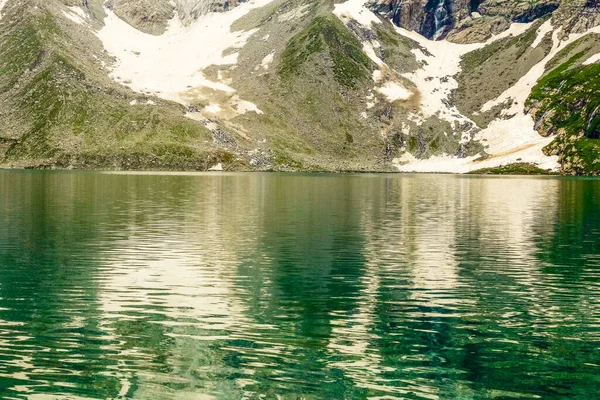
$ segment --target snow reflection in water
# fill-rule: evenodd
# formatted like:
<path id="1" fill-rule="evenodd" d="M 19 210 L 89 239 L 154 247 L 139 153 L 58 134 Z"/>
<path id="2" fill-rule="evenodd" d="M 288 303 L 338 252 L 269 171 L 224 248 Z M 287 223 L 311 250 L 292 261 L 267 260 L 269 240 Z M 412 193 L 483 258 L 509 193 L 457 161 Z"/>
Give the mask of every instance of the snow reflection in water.
<path id="1" fill-rule="evenodd" d="M 0 394 L 2 398 L 152 398 L 165 399 L 318 398 L 400 398 L 563 397 L 596 393 L 598 369 L 600 243 L 599 180 L 492 178 L 441 176 L 222 174 L 175 175 L 17 172 L 0 172 Z"/>

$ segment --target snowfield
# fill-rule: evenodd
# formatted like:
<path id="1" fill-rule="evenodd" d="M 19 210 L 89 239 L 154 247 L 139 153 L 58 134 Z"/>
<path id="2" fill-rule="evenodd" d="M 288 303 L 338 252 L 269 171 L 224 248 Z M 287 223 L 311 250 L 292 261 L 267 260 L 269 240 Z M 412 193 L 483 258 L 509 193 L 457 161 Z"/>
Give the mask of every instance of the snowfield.
<path id="1" fill-rule="evenodd" d="M 598 54 L 596 54 L 590 57 L 585 61 L 584 60 L 583 65 L 590 65 L 596 63 L 598 63 L 600 60 L 600 53 Z"/>
<path id="2" fill-rule="evenodd" d="M 8 0 L 0 0 L 0 19 L 2 19 L 3 14 L 3 10 Z"/>
<path id="3" fill-rule="evenodd" d="M 122 20 L 109 9 L 105 9 L 107 16 L 104 27 L 97 34 L 105 48 L 117 60 L 110 74 L 112 78 L 138 92 L 150 94 L 186 105 L 209 101 L 217 104 L 210 104 L 204 111 L 222 118 L 228 118 L 248 112 L 259 112 L 257 106 L 240 98 L 224 79 L 211 80 L 204 75 L 203 70 L 211 65 L 223 66 L 223 70 L 235 69 L 238 53 L 234 51 L 244 46 L 249 38 L 255 31 L 231 32 L 232 24 L 253 9 L 267 5 L 274 0 L 252 0 L 224 13 L 211 13 L 204 15 L 187 27 L 176 17 L 169 22 L 167 31 L 159 36 L 143 33 Z"/>
<path id="4" fill-rule="evenodd" d="M 366 110 L 374 107 L 377 101 L 400 102 L 406 101 L 418 94 L 421 106 L 409 115 L 409 120 L 418 124 L 433 116 L 457 126 L 471 126 L 471 130 L 463 135 L 463 141 L 468 141 L 473 133 L 475 140 L 484 144 L 487 155 L 480 154 L 465 158 L 447 155 L 420 160 L 407 153 L 394 160 L 394 166 L 401 172 L 444 172 L 461 173 L 519 162 L 535 164 L 544 169 L 558 170 L 558 156 L 546 157 L 541 150 L 554 139 L 541 137 L 535 129 L 532 117 L 524 113 L 525 102 L 535 84 L 543 74 L 547 63 L 564 47 L 588 33 L 600 33 L 600 26 L 581 34 L 572 34 L 565 40 L 559 40 L 559 29 L 548 19 L 537 31 L 532 47 L 538 46 L 546 36 L 551 35 L 553 45 L 548 55 L 511 87 L 498 97 L 484 104 L 482 111 L 490 110 L 497 105 L 510 104 L 501 115 L 482 130 L 470 119 L 460 113 L 450 100 L 452 93 L 459 87 L 455 77 L 461 70 L 461 59 L 465 54 L 512 35 L 517 36 L 531 28 L 532 24 L 513 23 L 509 29 L 483 43 L 463 44 L 429 40 L 418 33 L 395 27 L 396 33 L 417 42 L 419 46 L 411 51 L 422 66 L 414 72 L 400 75 L 377 56 L 376 50 L 381 44 L 374 40 L 363 41 L 363 51 L 379 67 L 373 74 L 374 89 L 366 99 L 366 108 L 362 118 L 367 118 Z M 226 119 L 250 112 L 263 113 L 256 105 L 240 98 L 227 78 L 238 62 L 237 49 L 242 48 L 257 30 L 231 32 L 232 24 L 253 9 L 268 5 L 275 0 L 250 0 L 227 12 L 206 14 L 187 27 L 177 16 L 170 21 L 166 32 L 159 36 L 144 33 L 127 24 L 108 9 L 104 27 L 96 33 L 106 50 L 117 59 L 110 72 L 112 78 L 136 91 L 187 105 L 202 105 L 201 112 L 189 116 L 200 121 L 203 117 Z M 334 14 L 344 23 L 355 21 L 367 29 L 384 22 L 366 7 L 369 0 L 349 0 L 334 5 Z M 85 24 L 86 15 L 78 7 L 71 7 L 65 15 L 76 23 Z M 281 23 L 306 14 L 308 6 L 303 6 L 278 17 Z M 265 57 L 255 70 L 269 71 L 275 59 L 274 51 Z M 207 77 L 203 71 L 210 66 L 220 66 L 216 79 Z M 584 64 L 600 62 L 599 54 L 589 58 Z M 0 10 L 6 1 L 0 0 Z M 381 94 L 378 100 L 374 92 Z"/>
<path id="5" fill-rule="evenodd" d="M 535 163 L 542 168 L 554 170 L 558 168 L 558 157 L 546 157 L 541 150 L 551 142 L 553 138 L 543 138 L 535 131 L 532 117 L 523 113 L 524 103 L 532 88 L 543 72 L 546 62 L 565 46 L 555 44 L 552 54 L 536 67 L 512 88 L 496 100 L 493 104 L 502 104 L 510 98 L 515 102 L 511 108 L 511 114 L 492 122 L 486 129 L 479 131 L 475 138 L 484 144 L 489 157 L 475 156 L 463 158 L 447 155 L 420 160 L 408 153 L 393 161 L 397 169 L 403 172 L 441 172 L 464 173 L 483 168 L 495 167 L 517 162 Z M 513 23 L 509 29 L 493 37 L 484 43 L 464 44 L 430 40 L 415 32 L 396 27 L 397 33 L 418 43 L 425 51 L 417 48 L 413 50 L 418 62 L 422 62 L 422 67 L 413 73 L 402 76 L 414 83 L 421 96 L 420 110 L 409 117 L 413 122 L 420 123 L 432 115 L 452 123 L 467 124 L 477 129 L 476 124 L 457 110 L 449 101 L 450 95 L 458 86 L 455 76 L 461 71 L 460 64 L 463 55 L 510 35 L 520 35 L 530 28 L 532 23 L 523 24 Z M 336 15 L 345 22 L 352 18 L 366 28 L 380 22 L 379 18 L 366 7 L 367 0 L 350 0 L 336 6 Z M 534 47 L 538 45 L 547 33 L 554 31 L 549 21 L 538 29 Z M 368 42 L 363 45 L 368 56 L 381 67 L 383 62 L 376 58 L 372 43 Z M 388 97 L 390 101 L 402 99 L 402 96 Z M 378 88 L 379 93 L 384 88 Z"/>

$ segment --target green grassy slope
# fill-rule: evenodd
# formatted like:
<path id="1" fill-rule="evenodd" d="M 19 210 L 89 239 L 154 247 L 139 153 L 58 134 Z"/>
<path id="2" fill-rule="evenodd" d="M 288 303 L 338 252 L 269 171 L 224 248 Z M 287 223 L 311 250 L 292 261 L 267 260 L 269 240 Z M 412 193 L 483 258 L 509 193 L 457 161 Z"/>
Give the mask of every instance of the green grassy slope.
<path id="1" fill-rule="evenodd" d="M 6 33 L 0 37 L 0 101 L 3 105 L 0 129 L 0 164 L 6 166 L 57 167 L 162 168 L 206 169 L 223 158 L 232 158 L 227 154 L 212 146 L 212 134 L 201 125 L 184 117 L 184 107 L 164 102 L 156 105 L 131 106 L 130 102 L 140 96 L 114 84 L 103 74 L 96 73 L 88 55 L 76 52 L 77 44 L 50 12 L 43 7 L 36 7 L 26 3 L 4 18 L 2 30 Z"/>
<path id="2" fill-rule="evenodd" d="M 600 35 L 589 35 L 575 42 L 566 48 L 551 61 L 547 72 L 534 88 L 528 100 L 528 105 L 531 109 L 539 131 L 544 135 L 556 135 L 555 139 L 545 150 L 546 154 L 558 154 L 564 172 L 570 174 L 587 174 L 600 175 L 600 64 L 583 65 L 584 61 L 600 49 Z"/>
<path id="3" fill-rule="evenodd" d="M 249 114 L 237 117 L 234 121 L 245 127 L 248 132 L 264 137 L 272 151 L 273 169 L 332 170 L 387 170 L 391 168 L 385 161 L 386 143 L 377 118 L 364 118 L 360 115 L 366 111 L 366 98 L 374 85 L 371 76 L 375 66 L 362 51 L 362 45 L 358 37 L 331 13 L 330 1 L 307 2 L 300 0 L 275 2 L 271 7 L 255 11 L 239 22 L 245 30 L 259 27 L 259 31 L 241 51 L 233 85 L 243 97 L 257 104 L 264 114 L 260 115 Z M 303 17 L 281 23 L 279 17 L 306 4 L 310 6 Z M 274 53 L 274 62 L 268 70 L 254 70 L 264 56 Z M 268 35 L 268 40 L 260 39 Z"/>

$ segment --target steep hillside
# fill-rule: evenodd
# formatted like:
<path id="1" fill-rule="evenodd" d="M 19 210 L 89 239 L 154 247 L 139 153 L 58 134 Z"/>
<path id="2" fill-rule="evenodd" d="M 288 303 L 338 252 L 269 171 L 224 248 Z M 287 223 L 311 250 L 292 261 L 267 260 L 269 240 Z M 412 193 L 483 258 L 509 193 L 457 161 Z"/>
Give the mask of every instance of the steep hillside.
<path id="1" fill-rule="evenodd" d="M 73 27 L 40 3 L 38 7 L 18 3 L 4 9 L 1 25 L 4 33 L 0 39 L 0 99 L 2 106 L 0 117 L 0 158 L 8 165 L 30 166 L 91 167 L 108 166 L 118 168 L 206 168 L 215 164 L 221 155 L 211 144 L 209 131 L 183 116 L 183 107 L 160 101 L 160 110 L 150 105 L 153 100 L 143 95 L 131 92 L 112 82 L 101 69 L 102 59 L 96 58 L 85 47 L 94 42 L 90 35 L 88 43 L 72 39 L 87 32 L 73 31 Z M 98 42 L 97 54 L 103 53 Z"/>
<path id="2" fill-rule="evenodd" d="M 394 0 L 349 0 L 336 3 L 328 0 L 33 0 L 26 2 L 7 0 L 2 8 L 0 26 L 0 166 L 144 169 L 337 170 L 467 172 L 515 164 L 579 174 L 600 174 L 600 105 L 596 81 L 600 31 L 599 5 L 592 0 L 561 2 L 556 0 L 487 2 L 447 0 L 407 3 Z"/>
<path id="3" fill-rule="evenodd" d="M 543 150 L 547 155 L 558 155 L 564 172 L 574 174 L 598 174 L 600 167 L 600 66 L 600 34 L 588 35 L 572 43 L 556 56 L 547 67 L 545 76 L 536 85 L 528 100 L 528 104 L 535 119 L 537 128 L 542 135 L 553 137 L 554 141 Z"/>

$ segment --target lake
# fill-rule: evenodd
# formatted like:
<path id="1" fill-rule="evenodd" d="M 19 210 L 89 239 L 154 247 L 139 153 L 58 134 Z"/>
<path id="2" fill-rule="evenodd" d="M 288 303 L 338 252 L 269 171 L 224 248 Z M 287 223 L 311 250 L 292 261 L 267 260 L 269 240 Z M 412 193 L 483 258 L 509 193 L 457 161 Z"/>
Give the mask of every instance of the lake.
<path id="1" fill-rule="evenodd" d="M 445 175 L 297 174 L 138 174 L 86 172 L 0 171 L 0 399 L 501 399 L 590 399 L 600 395 L 600 180 L 569 178 L 486 177 Z"/>

